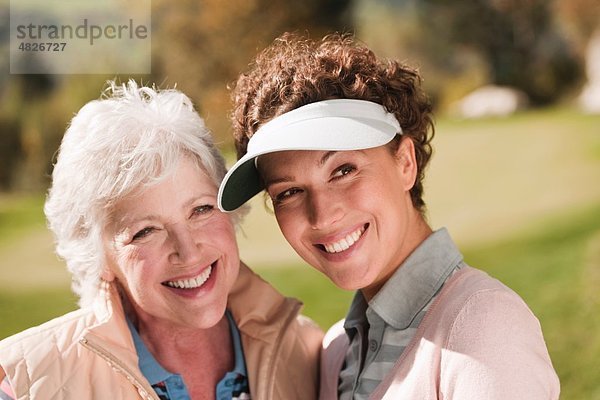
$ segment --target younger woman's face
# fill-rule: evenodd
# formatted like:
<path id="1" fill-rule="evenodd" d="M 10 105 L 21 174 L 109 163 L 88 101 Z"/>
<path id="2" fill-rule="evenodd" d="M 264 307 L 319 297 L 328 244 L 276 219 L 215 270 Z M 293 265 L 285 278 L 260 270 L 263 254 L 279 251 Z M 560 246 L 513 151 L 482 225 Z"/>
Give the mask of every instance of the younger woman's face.
<path id="1" fill-rule="evenodd" d="M 295 251 L 308 263 L 326 275 L 338 286 L 344 289 L 362 289 L 365 294 L 376 293 L 416 245 L 415 231 L 421 218 L 419 212 L 413 207 L 409 192 L 416 180 L 416 164 L 413 145 L 410 139 L 404 137 L 395 153 L 387 146 L 355 151 L 285 151 L 259 156 L 258 167 L 265 182 L 267 191 L 273 202 L 276 218 L 282 232 Z"/>

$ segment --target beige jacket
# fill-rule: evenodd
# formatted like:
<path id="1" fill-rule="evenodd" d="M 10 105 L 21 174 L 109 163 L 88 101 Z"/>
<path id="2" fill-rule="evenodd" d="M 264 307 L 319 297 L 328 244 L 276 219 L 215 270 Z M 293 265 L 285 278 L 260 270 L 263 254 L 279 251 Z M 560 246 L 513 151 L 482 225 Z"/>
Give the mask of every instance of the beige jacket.
<path id="1" fill-rule="evenodd" d="M 114 285 L 104 283 L 98 299 L 92 308 L 77 310 L 6 339 L 0 342 L 0 364 L 8 377 L 17 399 L 159 399 L 138 368 L 138 357 L 124 315 L 123 309 Z M 249 377 L 251 395 L 254 400 L 271 399 L 313 399 L 317 397 L 319 351 L 323 334 L 309 319 L 299 315 L 301 304 L 296 300 L 284 297 L 245 266 L 241 264 L 239 277 L 230 295 L 228 305 L 240 330 Z"/>

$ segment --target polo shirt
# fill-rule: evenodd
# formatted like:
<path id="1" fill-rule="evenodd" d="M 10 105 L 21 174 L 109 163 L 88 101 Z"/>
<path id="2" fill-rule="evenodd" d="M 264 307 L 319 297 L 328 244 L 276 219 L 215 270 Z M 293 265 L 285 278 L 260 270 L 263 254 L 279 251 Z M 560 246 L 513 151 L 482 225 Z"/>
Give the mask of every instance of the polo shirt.
<path id="1" fill-rule="evenodd" d="M 344 327 L 350 342 L 341 372 L 338 389 L 341 400 L 355 399 L 367 399 L 391 369 L 415 334 L 422 319 L 446 280 L 455 272 L 465 265 L 461 254 L 450 237 L 445 228 L 434 232 L 419 245 L 403 262 L 375 296 L 368 303 L 360 291 L 356 292 L 345 320 Z"/>
<path id="2" fill-rule="evenodd" d="M 151 385 L 161 400 L 187 400 L 191 398 L 181 375 L 170 372 L 163 368 L 149 351 L 130 320 L 126 319 L 131 333 L 139 359 L 138 364 L 142 373 Z M 228 310 L 226 313 L 228 319 L 233 342 L 235 363 L 233 371 L 227 372 L 217 385 L 216 390 L 216 400 L 231 400 L 235 399 L 244 400 L 250 400 L 250 395 L 246 368 L 239 330 Z"/>

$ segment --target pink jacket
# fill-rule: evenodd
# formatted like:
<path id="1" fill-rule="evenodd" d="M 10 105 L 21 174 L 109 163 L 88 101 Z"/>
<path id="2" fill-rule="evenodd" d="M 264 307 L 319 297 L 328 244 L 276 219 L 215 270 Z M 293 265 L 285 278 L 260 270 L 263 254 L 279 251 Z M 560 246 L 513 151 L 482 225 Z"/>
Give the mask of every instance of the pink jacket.
<path id="1" fill-rule="evenodd" d="M 139 369 L 137 356 L 130 332 L 126 324 L 123 309 L 114 286 L 105 283 L 93 308 L 78 310 L 0 341 L 0 365 L 5 370 L 17 399 L 154 399 L 159 399 Z M 308 319 L 298 315 L 301 305 L 297 300 L 284 297 L 245 266 L 241 264 L 239 276 L 229 297 L 228 306 L 240 330 L 249 378 L 252 399 L 315 399 L 317 395 L 318 375 L 318 362 L 322 333 L 318 327 Z"/>
<path id="2" fill-rule="evenodd" d="M 520 399 L 535 400 L 558 399 L 560 390 L 558 378 L 553 368 L 542 334 L 539 322 L 519 296 L 498 281 L 473 268 L 465 267 L 452 276 L 444 286 L 425 316 L 414 337 L 388 375 L 371 395 L 370 399 L 454 399 L 461 400 L 478 399 L 495 400 Z M 338 378 L 348 344 L 342 321 L 332 327 L 324 338 L 321 365 L 321 385 L 320 400 L 337 399 Z"/>

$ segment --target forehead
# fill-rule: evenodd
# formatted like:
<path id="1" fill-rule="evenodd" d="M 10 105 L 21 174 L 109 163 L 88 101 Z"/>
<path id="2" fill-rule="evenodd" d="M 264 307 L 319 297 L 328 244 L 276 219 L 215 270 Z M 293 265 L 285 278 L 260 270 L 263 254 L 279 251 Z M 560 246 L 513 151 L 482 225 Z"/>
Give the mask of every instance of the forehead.
<path id="1" fill-rule="evenodd" d="M 140 185 L 124 196 L 116 200 L 108 209 L 109 221 L 113 221 L 134 218 L 140 214 L 163 212 L 184 208 L 190 203 L 197 199 L 204 197 L 215 197 L 217 192 L 217 186 L 210 176 L 194 161 L 184 157 L 172 170 L 156 179 Z"/>
<path id="2" fill-rule="evenodd" d="M 386 158 L 391 158 L 390 152 L 385 149 L 385 145 L 370 149 L 345 151 L 300 150 L 284 151 L 271 153 L 259 156 L 257 162 L 257 167 L 264 180 L 276 179 L 283 175 L 291 174 L 296 175 L 319 169 L 329 169 L 331 163 L 342 162 L 375 162 L 382 161 Z"/>
<path id="3" fill-rule="evenodd" d="M 335 156 L 339 152 L 333 151 L 311 150 L 290 150 L 288 151 L 279 151 L 259 156 L 256 161 L 258 170 L 261 175 L 273 175 L 282 170 L 288 170 L 298 168 L 320 167 L 324 165 L 326 161 Z"/>

